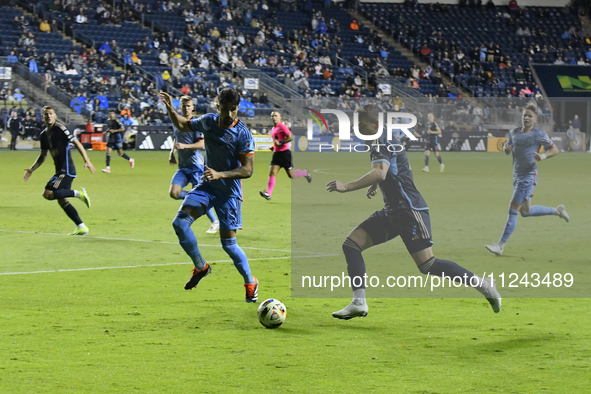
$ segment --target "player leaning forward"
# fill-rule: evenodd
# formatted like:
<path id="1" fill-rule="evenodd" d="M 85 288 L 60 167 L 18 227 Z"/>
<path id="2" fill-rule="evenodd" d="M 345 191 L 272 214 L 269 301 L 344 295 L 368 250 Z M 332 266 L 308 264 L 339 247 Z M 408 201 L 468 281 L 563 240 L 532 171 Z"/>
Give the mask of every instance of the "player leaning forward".
<path id="1" fill-rule="evenodd" d="M 523 217 L 548 216 L 553 215 L 558 216 L 569 223 L 570 219 L 564 205 L 559 205 L 555 208 L 538 205 L 531 206 L 532 193 L 537 183 L 538 174 L 536 162 L 550 158 L 558 154 L 558 149 L 545 132 L 534 127 L 537 120 L 537 106 L 533 103 L 526 105 L 522 115 L 522 127 L 511 130 L 507 141 L 504 146 L 504 151 L 507 155 L 513 153 L 513 181 L 514 191 L 510 203 L 508 217 L 501 237 L 499 242 L 484 246 L 488 251 L 497 255 L 501 255 L 516 226 L 518 213 Z M 545 153 L 539 154 L 540 147 L 544 147 Z"/>
<path id="2" fill-rule="evenodd" d="M 89 231 L 87 227 L 82 221 L 76 210 L 67 199 L 73 197 L 81 199 L 90 208 L 90 201 L 84 187 L 79 191 L 70 189 L 76 175 L 76 171 L 70 149 L 70 142 L 77 148 L 84 160 L 84 167 L 95 173 L 95 170 L 87 155 L 83 146 L 65 126 L 57 122 L 57 116 L 53 108 L 46 105 L 42 110 L 43 117 L 46 127 L 40 135 L 41 151 L 38 157 L 32 166 L 26 170 L 23 180 L 27 181 L 35 170 L 39 168 L 45 160 L 48 150 L 54 161 L 56 173 L 45 186 L 43 197 L 49 200 L 56 200 L 60 206 L 68 216 L 78 227 L 69 235 L 86 235 Z"/>
<path id="3" fill-rule="evenodd" d="M 236 230 L 242 228 L 241 215 L 242 193 L 240 180 L 251 176 L 254 168 L 254 140 L 249 130 L 237 117 L 240 99 L 239 91 L 227 88 L 220 92 L 218 100 L 218 114 L 210 113 L 197 118 L 188 119 L 177 113 L 172 106 L 172 98 L 166 93 L 160 92 L 175 127 L 181 132 L 201 132 L 206 140 L 205 149 L 209 163 L 204 166 L 203 181 L 187 194 L 173 222 L 173 226 L 182 247 L 191 258 L 195 266 L 192 277 L 185 285 L 185 289 L 189 290 L 197 286 L 200 280 L 211 272 L 211 268 L 203 259 L 191 226 L 194 221 L 206 213 L 209 208 L 213 207 L 218 217 L 220 238 L 223 249 L 231 258 L 235 266 L 243 277 L 246 291 L 245 302 L 252 303 L 258 301 L 258 280 L 252 276 L 246 255 L 236 242 Z"/>
<path id="4" fill-rule="evenodd" d="M 382 193 L 385 204 L 383 209 L 372 214 L 369 218 L 353 229 L 343 243 L 342 247 L 346 259 L 348 272 L 353 288 L 353 299 L 350 305 L 332 315 L 337 318 L 346 319 L 366 316 L 368 312 L 365 296 L 365 284 L 356 285 L 355 277 L 363 278 L 366 273 L 365 263 L 362 254 L 364 250 L 400 236 L 421 273 L 431 275 L 450 277 L 467 285 L 472 286 L 487 298 L 495 312 L 500 312 L 502 299 L 490 279 L 482 279 L 454 262 L 435 258 L 432 249 L 429 209 L 420 193 L 415 187 L 408 159 L 404 151 L 399 151 L 400 142 L 394 138 L 388 142 L 385 131 L 380 138 L 372 143 L 370 152 L 372 170 L 357 180 L 345 184 L 335 179 L 327 184 L 327 191 L 349 192 L 368 187 L 367 194 L 368 199 L 376 195 L 378 186 Z M 381 110 L 376 105 L 367 105 L 359 111 L 359 129 L 361 133 L 368 136 L 377 134 L 379 125 L 378 118 Z"/>

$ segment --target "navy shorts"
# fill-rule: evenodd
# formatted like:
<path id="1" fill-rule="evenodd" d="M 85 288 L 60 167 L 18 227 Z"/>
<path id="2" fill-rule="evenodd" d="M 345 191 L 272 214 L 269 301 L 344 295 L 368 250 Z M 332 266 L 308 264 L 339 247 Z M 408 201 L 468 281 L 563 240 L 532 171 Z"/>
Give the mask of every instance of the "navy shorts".
<path id="1" fill-rule="evenodd" d="M 434 152 L 439 151 L 438 143 L 434 143 L 428 142 L 425 145 L 425 151 L 432 151 Z"/>
<path id="2" fill-rule="evenodd" d="M 107 147 L 113 149 L 118 149 L 116 150 L 122 149 L 122 142 L 120 141 L 113 141 L 109 140 L 107 144 Z"/>
<path id="3" fill-rule="evenodd" d="M 62 173 L 55 174 L 49 181 L 45 186 L 45 190 L 51 190 L 53 191 L 62 189 L 65 190 L 71 190 L 72 181 L 76 178 L 66 174 L 65 172 L 60 172 Z"/>
<path id="4" fill-rule="evenodd" d="M 398 236 L 401 237 L 409 253 L 413 254 L 432 246 L 430 222 L 430 218 L 428 210 L 414 210 L 410 208 L 400 208 L 394 211 L 384 209 L 377 211 L 358 226 L 365 230 L 372 240 L 374 245 L 384 243 Z"/>

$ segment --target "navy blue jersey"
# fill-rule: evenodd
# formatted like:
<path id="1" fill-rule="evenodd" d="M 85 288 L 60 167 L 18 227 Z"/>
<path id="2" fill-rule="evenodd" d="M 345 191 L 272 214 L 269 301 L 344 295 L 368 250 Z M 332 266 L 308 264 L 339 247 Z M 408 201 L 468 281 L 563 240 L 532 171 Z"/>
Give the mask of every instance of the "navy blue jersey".
<path id="1" fill-rule="evenodd" d="M 438 144 L 438 140 L 439 134 L 428 134 L 428 143 L 434 145 Z M 439 126 L 436 122 L 428 122 L 427 125 L 427 132 L 431 131 L 432 132 L 437 130 Z"/>
<path id="2" fill-rule="evenodd" d="M 122 142 L 122 133 L 120 132 L 111 132 L 109 137 L 109 141 L 108 142 L 113 144 L 117 144 Z M 115 120 L 109 120 L 108 122 L 108 126 L 109 130 L 118 130 L 123 128 L 123 127 L 119 121 Z"/>
<path id="3" fill-rule="evenodd" d="M 372 143 L 370 152 L 372 165 L 375 163 L 382 162 L 388 165 L 389 169 L 385 180 L 379 183 L 379 187 L 382 193 L 386 210 L 394 210 L 401 206 L 408 206 L 415 210 L 428 210 L 428 206 L 414 184 L 413 177 L 409 162 L 406 154 L 399 140 L 393 137 L 389 142 L 384 132 L 381 138 Z"/>
<path id="4" fill-rule="evenodd" d="M 52 127 L 44 129 L 40 135 L 41 149 L 44 150 L 49 151 L 54 161 L 56 173 L 65 172 L 68 176 L 75 177 L 76 175 L 76 170 L 71 156 L 70 147 L 70 143 L 76 139 L 74 135 L 63 125 L 56 122 Z"/>

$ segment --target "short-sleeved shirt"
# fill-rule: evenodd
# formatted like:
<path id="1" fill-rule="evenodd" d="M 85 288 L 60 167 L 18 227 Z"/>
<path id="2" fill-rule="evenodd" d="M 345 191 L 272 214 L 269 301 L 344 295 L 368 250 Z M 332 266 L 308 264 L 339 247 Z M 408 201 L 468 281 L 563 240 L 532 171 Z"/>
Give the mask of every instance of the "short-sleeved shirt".
<path id="1" fill-rule="evenodd" d="M 428 134 L 428 143 L 434 145 L 438 144 L 438 140 L 439 134 Z M 427 132 L 431 131 L 436 131 L 439 127 L 439 125 L 435 122 L 428 122 L 427 125 Z"/>
<path id="2" fill-rule="evenodd" d="M 204 161 L 203 156 L 200 150 L 187 149 L 177 150 L 178 154 L 178 167 L 188 169 L 193 172 L 197 171 L 204 172 Z M 173 126 L 174 139 L 179 143 L 191 145 L 203 139 L 203 133 L 196 131 L 186 132 L 182 132 Z"/>
<path id="3" fill-rule="evenodd" d="M 509 138 L 506 144 L 513 145 L 512 153 L 513 159 L 513 172 L 514 178 L 531 175 L 535 175 L 537 168 L 536 162 L 534 157 L 534 153 L 539 151 L 542 145 L 546 151 L 552 147 L 553 143 L 550 139 L 545 131 L 534 128 L 530 131 L 525 133 L 521 133 L 521 128 L 515 128 L 509 132 Z"/>
<path id="4" fill-rule="evenodd" d="M 41 149 L 49 151 L 54 161 L 56 173 L 64 172 L 69 176 L 76 177 L 76 171 L 70 150 L 70 144 L 77 138 L 63 125 L 56 122 L 54 125 L 43 130 L 40 136 Z"/>
<path id="5" fill-rule="evenodd" d="M 115 144 L 121 143 L 122 141 L 122 136 L 121 132 L 111 132 L 109 136 L 109 140 L 108 142 Z M 108 126 L 109 130 L 118 130 L 123 128 L 122 124 L 117 120 L 109 120 L 108 122 Z"/>
<path id="6" fill-rule="evenodd" d="M 197 118 L 190 119 L 189 124 L 190 130 L 202 133 L 206 141 L 205 149 L 208 160 L 208 166 L 214 170 L 220 172 L 233 170 L 241 166 L 240 159 L 241 155 L 247 155 L 254 154 L 254 140 L 250 131 L 247 126 L 237 119 L 231 127 L 226 129 L 219 126 L 219 114 L 210 113 Z M 220 179 L 215 181 L 210 182 L 210 186 L 213 191 L 226 195 L 242 198 L 241 179 Z"/>
<path id="7" fill-rule="evenodd" d="M 283 141 L 288 138 L 291 133 L 287 126 L 280 122 L 276 126 L 272 128 L 271 132 L 271 136 L 273 140 Z M 289 143 L 281 145 L 273 145 L 274 152 L 284 151 L 289 149 Z"/>
<path id="8" fill-rule="evenodd" d="M 415 210 L 428 210 L 428 206 L 414 184 L 413 176 L 407 156 L 405 152 L 402 148 L 399 140 L 395 138 L 388 140 L 384 132 L 382 137 L 372 143 L 370 151 L 372 165 L 379 162 L 382 162 L 389 166 L 388 172 L 385 180 L 379 183 L 379 187 L 382 193 L 386 210 L 395 210 L 401 207 L 409 207 Z"/>

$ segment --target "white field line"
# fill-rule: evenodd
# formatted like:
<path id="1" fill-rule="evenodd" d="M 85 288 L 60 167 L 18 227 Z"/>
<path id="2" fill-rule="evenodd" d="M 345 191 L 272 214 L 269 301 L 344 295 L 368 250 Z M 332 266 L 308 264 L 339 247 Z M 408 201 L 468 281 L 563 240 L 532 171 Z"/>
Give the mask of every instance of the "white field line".
<path id="1" fill-rule="evenodd" d="M 110 237 L 90 236 L 87 235 L 79 238 L 83 238 L 98 239 L 119 241 L 140 242 L 148 243 L 167 244 L 173 244 L 177 246 L 178 242 L 163 241 L 147 240 L 136 239 L 116 238 Z M 312 254 L 316 257 L 324 255 L 328 256 L 332 256 L 334 254 L 320 254 L 316 252 L 302 251 L 297 251 L 277 249 L 273 249 L 241 246 L 242 249 L 265 251 L 289 253 L 295 252 L 298 253 L 303 253 Z M 59 236 L 72 237 L 66 234 L 38 232 L 28 231 L 10 230 L 0 229 L 0 232 L 14 233 L 27 234 L 35 234 L 44 235 Z M 221 244 L 212 245 L 199 243 L 199 247 L 210 247 L 221 248 Z"/>
<path id="2" fill-rule="evenodd" d="M 38 271 L 22 272 L 12 272 L 0 273 L 0 276 L 5 275 L 19 275 L 30 274 L 53 273 L 66 272 L 87 271 L 98 270 L 121 269 L 148 267 L 170 266 L 175 265 L 188 265 L 193 263 L 187 262 L 178 262 L 176 263 L 148 264 L 146 265 L 117 266 L 111 267 L 95 267 L 71 269 L 62 269 Z M 288 259 L 293 258 L 290 256 L 285 256 L 281 257 L 275 257 L 252 259 L 248 259 L 248 261 L 274 260 L 283 259 Z M 310 255 L 306 256 L 296 256 L 296 258 L 305 258 L 324 257 L 328 255 Z M 216 261 L 209 261 L 209 263 L 231 263 L 233 260 L 218 260 Z M 329 256 L 337 256 L 336 254 Z"/>

